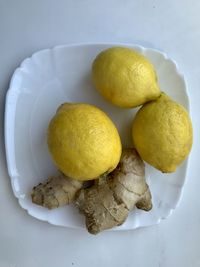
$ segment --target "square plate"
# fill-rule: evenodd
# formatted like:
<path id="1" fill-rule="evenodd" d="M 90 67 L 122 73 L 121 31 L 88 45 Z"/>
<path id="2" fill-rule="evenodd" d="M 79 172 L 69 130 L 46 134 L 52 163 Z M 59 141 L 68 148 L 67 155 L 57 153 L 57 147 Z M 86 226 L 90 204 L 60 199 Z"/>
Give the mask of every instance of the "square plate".
<path id="1" fill-rule="evenodd" d="M 188 110 L 189 104 L 184 78 L 178 70 L 176 64 L 163 53 L 159 51 L 134 45 L 120 44 L 87 44 L 60 46 L 52 49 L 43 50 L 36 53 L 31 57 L 24 60 L 19 68 L 14 72 L 6 98 L 5 125 L 5 137 L 6 153 L 8 169 L 11 180 L 13 191 L 18 200 L 20 205 L 31 215 L 41 220 L 47 221 L 51 224 L 75 228 L 78 227 L 84 227 L 84 218 L 73 205 L 63 207 L 53 210 L 48 210 L 42 207 L 36 205 L 31 202 L 30 194 L 32 187 L 56 172 L 56 169 L 52 162 L 48 151 L 46 139 L 46 133 L 49 122 L 59 105 L 64 102 L 84 102 L 93 104 L 105 111 L 114 122 L 118 129 L 121 137 L 123 146 L 126 147 L 132 146 L 131 137 L 131 126 L 134 115 L 138 109 L 120 109 L 106 102 L 98 93 L 94 88 L 91 79 L 91 65 L 94 59 L 99 52 L 111 46 L 123 46 L 133 48 L 141 53 L 151 61 L 156 70 L 160 87 L 164 91 Z M 187 166 L 187 160 L 177 170 L 174 174 L 163 174 L 155 169 L 146 164 L 146 178 L 151 190 L 153 199 L 153 208 L 150 212 L 146 212 L 136 209 L 130 213 L 128 218 L 124 224 L 116 228 L 117 230 L 128 229 L 133 229 L 158 223 L 162 219 L 166 218 L 177 205 L 180 199 L 182 189 L 184 184 Z"/>

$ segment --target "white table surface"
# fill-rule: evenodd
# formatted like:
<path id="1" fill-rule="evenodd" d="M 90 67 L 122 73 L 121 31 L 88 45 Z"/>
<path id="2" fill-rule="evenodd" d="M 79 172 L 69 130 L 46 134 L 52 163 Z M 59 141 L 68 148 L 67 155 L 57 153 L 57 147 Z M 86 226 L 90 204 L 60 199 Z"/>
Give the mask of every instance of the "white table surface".
<path id="1" fill-rule="evenodd" d="M 200 20 L 200 1 L 196 0 L 142 0 L 138 1 L 134 0 L 103 0 L 99 1 L 91 0 L 63 0 L 59 1 L 47 0 L 0 0 L 0 109 L 1 113 L 0 136 L 1 140 L 0 145 L 0 267 L 42 267 L 93 266 L 180 267 L 193 267 L 200 266 L 200 197 L 198 188 L 200 188 L 200 165 L 199 161 L 200 149 L 199 143 L 200 129 Z M 176 60 L 187 80 L 191 106 L 191 111 L 194 129 L 194 144 L 190 158 L 187 178 L 182 199 L 180 205 L 169 218 L 158 225 L 133 231 L 119 232 L 105 232 L 97 236 L 93 236 L 82 230 L 72 230 L 56 227 L 30 217 L 18 204 L 12 192 L 6 166 L 3 133 L 4 101 L 10 78 L 14 70 L 24 58 L 41 49 L 51 47 L 60 44 L 76 43 L 78 42 L 123 42 L 134 43 L 163 50 L 172 58 Z"/>

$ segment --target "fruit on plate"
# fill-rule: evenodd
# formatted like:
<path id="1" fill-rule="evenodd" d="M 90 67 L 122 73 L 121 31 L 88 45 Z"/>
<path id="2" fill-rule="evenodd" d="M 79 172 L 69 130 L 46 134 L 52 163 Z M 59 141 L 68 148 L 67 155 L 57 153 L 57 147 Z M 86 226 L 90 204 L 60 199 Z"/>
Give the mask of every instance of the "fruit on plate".
<path id="1" fill-rule="evenodd" d="M 106 99 L 113 104 L 123 108 L 130 108 L 138 106 L 155 99 L 161 94 L 157 81 L 156 73 L 153 66 L 149 60 L 135 50 L 123 47 L 112 47 L 98 54 L 92 65 L 92 73 L 94 84 L 96 88 L 102 95 Z"/>
<path id="2" fill-rule="evenodd" d="M 122 154 L 119 164 L 112 172 L 99 177 L 94 181 L 92 185 L 84 182 L 69 178 L 63 174 L 49 178 L 44 182 L 34 187 L 31 194 L 33 203 L 43 206 L 49 209 L 56 208 L 60 206 L 66 205 L 74 201 L 79 209 L 85 216 L 87 229 L 91 234 L 96 234 L 102 231 L 122 224 L 127 218 L 129 211 L 133 210 L 135 206 L 140 209 L 148 211 L 152 208 L 151 195 L 149 188 L 145 180 L 145 166 L 135 149 L 125 149 Z"/>
<path id="3" fill-rule="evenodd" d="M 120 159 L 121 153 L 121 141 L 117 129 L 109 117 L 97 107 L 87 104 L 77 103 L 79 104 L 65 103 L 59 107 L 55 115 L 50 122 L 48 130 L 48 145 L 50 153 L 58 169 L 66 175 L 77 180 L 87 180 L 94 179 L 103 174 L 108 173 L 115 169 Z"/>
<path id="4" fill-rule="evenodd" d="M 184 107 L 174 101 L 168 96 L 166 94 L 162 93 L 158 99 L 145 104 L 137 113 L 133 122 L 132 134 L 135 147 L 143 160 L 163 172 L 167 173 L 174 172 L 176 168 L 188 155 L 191 149 L 193 137 L 191 120 L 187 112 Z"/>

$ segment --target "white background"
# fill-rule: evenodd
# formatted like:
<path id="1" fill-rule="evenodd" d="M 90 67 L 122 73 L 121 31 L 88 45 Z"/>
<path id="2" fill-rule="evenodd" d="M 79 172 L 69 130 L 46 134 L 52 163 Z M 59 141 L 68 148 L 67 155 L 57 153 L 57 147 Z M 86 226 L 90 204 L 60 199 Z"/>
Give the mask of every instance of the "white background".
<path id="1" fill-rule="evenodd" d="M 35 267 L 56 266 L 60 267 L 77 266 L 95 266 L 180 267 L 193 267 L 200 266 L 200 196 L 199 192 L 200 184 L 200 165 L 199 161 L 200 149 L 199 145 L 200 131 L 200 62 L 200 1 L 196 0 L 122 0 L 103 0 L 99 1 L 89 0 L 48 1 L 44 0 L 0 0 L 0 114 L 1 118 L 0 133 L 0 267 Z M 187 178 L 182 199 L 180 205 L 169 218 L 158 225 L 133 231 L 119 232 L 105 232 L 97 236 L 93 236 L 82 230 L 71 230 L 53 226 L 30 217 L 18 204 L 12 193 L 10 182 L 7 172 L 3 136 L 3 123 L 5 95 L 9 85 L 9 80 L 14 70 L 25 57 L 29 56 L 35 51 L 61 44 L 76 43 L 79 42 L 125 42 L 138 44 L 159 49 L 164 51 L 177 62 L 187 81 L 194 129 L 194 144 L 190 158 Z"/>

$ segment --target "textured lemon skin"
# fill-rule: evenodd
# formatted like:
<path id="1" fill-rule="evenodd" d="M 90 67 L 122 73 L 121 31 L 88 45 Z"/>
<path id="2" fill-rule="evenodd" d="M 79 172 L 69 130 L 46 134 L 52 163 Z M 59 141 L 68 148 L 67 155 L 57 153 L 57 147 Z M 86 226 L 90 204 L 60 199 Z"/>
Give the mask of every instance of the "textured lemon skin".
<path id="1" fill-rule="evenodd" d="M 96 58 L 93 63 L 92 67 L 92 71 L 93 81 L 96 88 L 100 93 L 104 97 L 113 104 L 123 108 L 130 108 L 138 106 L 152 100 L 156 99 L 161 93 L 157 83 L 157 79 L 155 71 L 153 65 L 143 56 L 137 52 L 132 49 L 120 47 L 112 47 L 100 53 Z"/>
<path id="2" fill-rule="evenodd" d="M 112 171 L 117 165 L 120 159 L 121 153 L 121 141 L 117 130 L 113 123 L 104 112 L 94 106 L 86 104 L 69 104 L 67 103 L 60 106 L 56 114 L 52 119 L 49 125 L 48 132 L 48 147 L 54 161 L 57 166 L 65 175 L 78 180 L 88 180 L 96 178 L 103 173 Z"/>
<path id="3" fill-rule="evenodd" d="M 151 165 L 163 172 L 174 172 L 176 168 L 188 155 L 192 146 L 193 137 L 192 124 L 189 116 L 184 107 L 172 100 L 166 95 L 163 92 L 160 97 L 156 100 L 145 104 L 137 113 L 133 122 L 132 134 L 135 147 L 142 158 L 144 160 Z"/>

